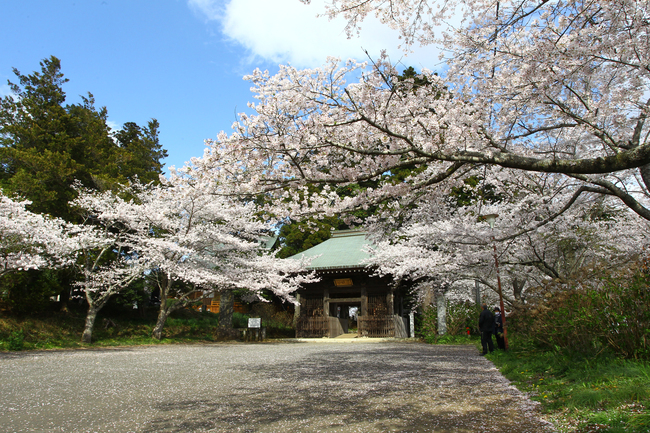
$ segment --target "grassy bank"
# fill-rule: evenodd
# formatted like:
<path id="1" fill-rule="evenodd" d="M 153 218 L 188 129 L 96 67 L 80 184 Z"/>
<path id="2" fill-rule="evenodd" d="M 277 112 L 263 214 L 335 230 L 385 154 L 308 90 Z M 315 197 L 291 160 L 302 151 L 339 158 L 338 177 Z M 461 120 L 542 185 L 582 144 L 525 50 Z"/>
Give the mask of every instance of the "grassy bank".
<path id="1" fill-rule="evenodd" d="M 161 341 L 150 338 L 156 319 L 156 311 L 152 310 L 140 317 L 126 314 L 99 315 L 93 334 L 93 343 L 89 345 L 80 342 L 85 320 L 85 312 L 81 309 L 77 310 L 73 309 L 66 314 L 58 313 L 45 314 L 37 316 L 24 316 L 0 315 L 0 351 L 34 350 L 51 349 L 120 346 L 155 344 L 166 344 L 196 342 L 208 342 L 232 340 L 235 334 L 231 332 L 225 332 L 219 328 L 219 315 L 206 312 L 202 313 L 191 310 L 185 310 L 174 313 L 167 321 L 164 330 L 164 337 Z M 293 336 L 293 330 L 281 324 L 270 323 L 267 327 L 268 338 Z M 232 325 L 236 328 L 242 328 L 247 326 L 248 315 L 234 313 Z"/>
<path id="2" fill-rule="evenodd" d="M 642 433 L 650 432 L 650 363 L 643 361 L 627 360 L 605 355 L 593 357 L 585 357 L 519 347 L 515 343 L 508 352 L 497 352 L 487 356 L 508 379 L 512 381 L 520 390 L 529 394 L 533 400 L 540 402 L 542 411 L 547 418 L 554 422 L 560 432 L 604 432 L 617 433 L 621 432 Z"/>

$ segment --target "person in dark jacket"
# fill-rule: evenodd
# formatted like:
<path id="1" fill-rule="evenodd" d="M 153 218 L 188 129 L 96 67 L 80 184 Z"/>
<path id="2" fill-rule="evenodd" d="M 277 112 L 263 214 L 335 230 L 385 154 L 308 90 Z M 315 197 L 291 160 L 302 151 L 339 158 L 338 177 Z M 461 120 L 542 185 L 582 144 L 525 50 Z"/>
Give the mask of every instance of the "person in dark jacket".
<path id="1" fill-rule="evenodd" d="M 486 355 L 489 349 L 490 353 L 494 351 L 494 347 L 492 339 L 492 334 L 494 334 L 495 328 L 495 318 L 491 311 L 488 308 L 486 304 L 482 304 L 482 310 L 479 317 L 479 329 L 481 333 L 481 342 L 483 351 L 480 355 Z"/>
<path id="2" fill-rule="evenodd" d="M 499 307 L 494 307 L 495 326 L 495 330 L 494 332 L 497 343 L 498 349 L 505 350 L 505 343 L 504 336 L 503 321 L 501 312 Z"/>

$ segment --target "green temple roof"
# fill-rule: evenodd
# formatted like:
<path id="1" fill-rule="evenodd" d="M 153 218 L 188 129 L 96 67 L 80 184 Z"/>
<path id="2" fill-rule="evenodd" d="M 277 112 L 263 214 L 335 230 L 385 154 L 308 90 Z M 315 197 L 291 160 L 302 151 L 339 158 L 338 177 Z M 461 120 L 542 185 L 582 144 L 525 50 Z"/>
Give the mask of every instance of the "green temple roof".
<path id="1" fill-rule="evenodd" d="M 310 265 L 306 268 L 313 270 L 343 268 L 356 268 L 366 266 L 362 262 L 372 256 L 365 249 L 371 243 L 366 238 L 366 232 L 359 230 L 343 230 L 333 232 L 331 238 L 305 251 L 289 257 L 290 259 L 313 258 Z"/>

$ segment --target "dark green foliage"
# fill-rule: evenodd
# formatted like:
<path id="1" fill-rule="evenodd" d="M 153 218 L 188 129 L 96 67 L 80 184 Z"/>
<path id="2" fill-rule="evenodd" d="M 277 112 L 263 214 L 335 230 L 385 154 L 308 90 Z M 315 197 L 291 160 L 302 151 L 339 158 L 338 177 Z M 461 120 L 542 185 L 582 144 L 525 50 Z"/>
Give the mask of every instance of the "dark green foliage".
<path id="1" fill-rule="evenodd" d="M 20 314 L 39 314 L 51 309 L 51 304 L 50 297 L 57 295 L 61 292 L 62 288 L 61 282 L 59 278 L 61 274 L 54 271 L 41 271 L 32 270 L 7 274 L 0 278 L 0 298 L 4 303 L 13 313 Z"/>
<path id="2" fill-rule="evenodd" d="M 344 223 L 339 219 L 335 217 L 329 217 L 321 220 L 313 219 L 306 221 L 292 221 L 282 226 L 279 233 L 280 248 L 276 254 L 277 258 L 286 258 L 304 251 L 323 242 L 331 237 L 331 231 L 338 228 L 344 227 Z"/>
<path id="3" fill-rule="evenodd" d="M 293 326 L 293 310 L 281 308 L 287 304 L 258 302 L 250 306 L 250 311 L 246 317 L 262 318 L 262 324 L 267 330 L 267 338 L 286 338 L 295 336 L 295 330 Z"/>
<path id="4" fill-rule="evenodd" d="M 439 99 L 446 95 L 450 98 L 451 94 L 446 87 L 439 87 L 430 81 L 427 76 L 422 75 L 417 72 L 414 67 L 410 66 L 402 72 L 402 74 L 397 76 L 397 82 L 391 83 L 393 91 L 403 94 L 407 92 L 411 92 L 415 93 L 419 90 L 435 93 L 435 99 Z M 437 76 L 437 73 L 433 74 Z"/>
<path id="5" fill-rule="evenodd" d="M 115 304 L 117 308 L 127 307 L 139 309 L 146 305 L 149 301 L 152 295 L 146 290 L 150 290 L 146 286 L 146 278 L 136 279 L 136 280 L 128 286 L 121 290 L 120 291 L 118 296 L 114 296 L 108 301 L 107 306 L 108 308 L 111 304 Z"/>
<path id="6" fill-rule="evenodd" d="M 531 291 L 526 305 L 520 306 L 508 323 L 511 330 L 542 348 L 586 355 L 594 355 L 605 352 L 610 352 L 625 358 L 650 359 L 650 278 L 644 263 L 609 273 L 604 269 L 600 280 L 589 285 L 590 279 L 585 279 L 579 283 L 554 281 L 545 286 Z"/>
<path id="7" fill-rule="evenodd" d="M 138 177 L 142 183 L 158 182 L 158 177 L 162 170 L 162 161 L 167 155 L 167 151 L 163 149 L 159 142 L 158 132 L 159 124 L 156 119 L 151 119 L 148 123 L 146 127 L 139 127 L 135 122 L 128 122 L 124 124 L 122 130 L 116 132 L 115 137 L 118 141 L 120 148 L 119 156 L 121 159 L 120 163 L 121 171 L 119 175 L 125 178 L 130 179 Z"/>
<path id="8" fill-rule="evenodd" d="M 152 119 L 144 129 L 131 122 L 125 124 L 125 129 L 116 133 L 117 142 L 111 137 L 106 108 L 95 109 L 93 96 L 89 93 L 80 104 L 65 105 L 66 96 L 62 86 L 68 81 L 62 74 L 60 60 L 53 56 L 40 62 L 41 70 L 25 76 L 14 68 L 19 83 L 8 82 L 13 94 L 0 99 L 0 186 L 5 194 L 15 194 L 33 201 L 30 210 L 72 220 L 76 218 L 67 203 L 76 196 L 71 186 L 76 179 L 86 187 L 105 190 L 136 176 L 145 181 L 155 180 L 162 171 L 161 159 L 167 155 L 158 142 L 158 122 Z"/>
<path id="9" fill-rule="evenodd" d="M 417 88 L 425 86 L 431 86 L 432 84 L 427 77 L 419 74 L 417 72 L 412 66 L 410 66 L 404 70 L 401 75 L 397 77 L 400 84 L 410 79 L 413 83 L 413 87 Z"/>
<path id="10" fill-rule="evenodd" d="M 18 351 L 23 350 L 24 346 L 24 335 L 22 329 L 17 331 L 13 331 L 10 335 L 7 341 L 7 346 L 8 350 L 13 351 Z"/>
<path id="11" fill-rule="evenodd" d="M 480 176 L 471 176 L 463 180 L 464 185 L 461 187 L 454 187 L 448 199 L 457 207 L 468 206 L 480 202 L 486 204 L 496 204 L 504 199 L 503 195 L 497 194 L 494 185 L 486 184 Z"/>
<path id="12" fill-rule="evenodd" d="M 469 327 L 470 335 L 478 335 L 477 325 L 480 312 L 479 308 L 475 305 L 469 302 L 455 302 L 447 301 L 446 312 L 446 318 L 447 332 L 446 336 L 438 336 L 437 307 L 432 305 L 425 308 L 421 315 L 420 320 L 419 335 L 427 342 L 433 344 L 437 343 L 446 344 L 450 342 L 467 342 L 467 331 Z"/>
<path id="13" fill-rule="evenodd" d="M 234 312 L 233 314 L 233 318 L 232 325 L 233 323 L 233 328 L 246 328 L 248 325 L 248 321 L 249 315 L 244 314 L 236 312 Z"/>

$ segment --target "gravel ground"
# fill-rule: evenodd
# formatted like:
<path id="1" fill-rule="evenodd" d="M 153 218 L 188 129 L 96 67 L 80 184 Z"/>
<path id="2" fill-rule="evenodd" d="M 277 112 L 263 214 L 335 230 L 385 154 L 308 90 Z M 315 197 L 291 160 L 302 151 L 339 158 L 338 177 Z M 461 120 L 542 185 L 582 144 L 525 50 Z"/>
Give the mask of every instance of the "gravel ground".
<path id="1" fill-rule="evenodd" d="M 357 340 L 353 342 L 326 344 L 314 342 L 153 346 L 128 348 L 10 353 L 0 353 L 0 432 L 372 432 L 550 432 L 554 429 L 539 417 L 532 402 L 523 395 L 471 346 L 434 346 L 418 343 Z"/>

